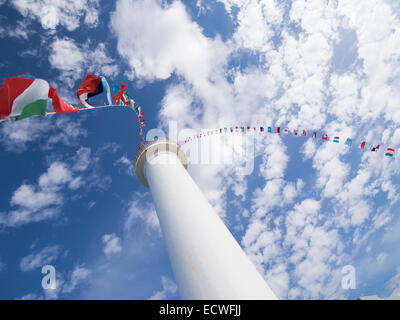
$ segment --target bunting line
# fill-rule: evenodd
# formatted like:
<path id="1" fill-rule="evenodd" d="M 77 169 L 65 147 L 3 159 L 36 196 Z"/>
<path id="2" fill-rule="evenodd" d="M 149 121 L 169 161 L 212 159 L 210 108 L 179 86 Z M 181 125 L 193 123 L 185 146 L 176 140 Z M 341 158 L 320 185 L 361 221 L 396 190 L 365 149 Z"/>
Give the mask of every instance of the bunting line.
<path id="1" fill-rule="evenodd" d="M 206 130 L 188 137 L 184 141 L 185 144 L 196 139 L 200 139 L 211 135 L 224 134 L 229 132 L 233 133 L 264 132 L 274 134 L 272 133 L 281 134 L 281 128 L 282 127 L 275 127 L 269 126 L 265 127 L 259 126 L 261 127 L 246 126 L 236 126 L 232 127 L 228 127 Z M 344 144 L 350 148 L 353 144 L 353 139 L 349 137 L 344 140 L 341 140 L 340 137 L 335 135 L 331 140 L 328 135 L 324 133 L 320 136 L 322 140 L 327 142 L 330 141 L 333 143 Z M 392 157 L 393 159 L 396 150 L 392 147 L 387 147 L 386 149 L 385 156 Z M 307 136 L 306 130 L 302 130 L 301 134 L 298 129 L 293 129 L 292 134 L 295 136 Z M 375 145 L 370 145 L 371 149 L 370 152 L 379 152 L 382 146 L 379 144 Z M 318 131 L 312 131 L 311 137 L 314 139 L 318 139 Z M 366 141 L 362 141 L 359 148 L 365 150 L 366 146 Z M 282 133 L 288 134 L 292 131 L 287 128 L 285 128 Z M 340 142 L 344 141 L 344 143 Z"/>

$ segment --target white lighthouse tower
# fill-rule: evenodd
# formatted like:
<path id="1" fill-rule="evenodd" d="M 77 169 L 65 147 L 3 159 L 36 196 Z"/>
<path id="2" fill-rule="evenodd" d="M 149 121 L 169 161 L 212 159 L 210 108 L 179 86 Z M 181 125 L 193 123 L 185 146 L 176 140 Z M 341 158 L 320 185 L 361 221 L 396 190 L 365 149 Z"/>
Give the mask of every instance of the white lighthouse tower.
<path id="1" fill-rule="evenodd" d="M 242 299 L 277 299 L 275 295 L 219 217 L 188 173 L 186 156 L 178 144 L 165 139 L 148 142 L 140 148 L 135 156 L 134 163 L 135 172 L 141 183 L 151 191 L 177 285 L 182 299 Z"/>

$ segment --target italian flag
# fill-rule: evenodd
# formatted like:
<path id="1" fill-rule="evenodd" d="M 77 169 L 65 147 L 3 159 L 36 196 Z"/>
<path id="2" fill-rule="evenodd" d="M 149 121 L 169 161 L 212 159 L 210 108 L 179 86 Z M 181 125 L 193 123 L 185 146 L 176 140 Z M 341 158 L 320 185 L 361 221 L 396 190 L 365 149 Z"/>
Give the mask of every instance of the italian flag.
<path id="1" fill-rule="evenodd" d="M 393 157 L 395 150 L 396 149 L 388 148 L 387 147 L 387 152 L 384 154 L 387 156 Z"/>
<path id="2" fill-rule="evenodd" d="M 7 117 L 17 120 L 29 117 L 35 115 L 45 115 L 48 95 L 49 91 L 49 85 L 46 80 L 38 79 L 30 79 L 14 77 L 10 78 L 7 78 L 2 85 L 0 92 L 0 119 Z"/>

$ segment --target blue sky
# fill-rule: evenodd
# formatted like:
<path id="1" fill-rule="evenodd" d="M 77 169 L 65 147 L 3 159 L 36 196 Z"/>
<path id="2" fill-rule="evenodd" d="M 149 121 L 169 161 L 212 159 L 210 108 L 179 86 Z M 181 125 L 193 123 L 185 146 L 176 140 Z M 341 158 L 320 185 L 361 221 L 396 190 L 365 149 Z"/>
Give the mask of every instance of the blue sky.
<path id="1" fill-rule="evenodd" d="M 358 149 L 360 141 L 398 149 L 400 142 L 400 90 L 400 9 L 395 1 L 245 1 L 239 0 L 199 1 L 60 1 L 2 0 L 0 4 L 0 81 L 12 75 L 46 79 L 69 104 L 79 105 L 75 92 L 87 72 L 105 76 L 110 84 L 125 83 L 130 94 L 143 109 L 147 123 L 146 131 L 157 127 L 167 132 L 171 121 L 177 125 L 180 143 L 186 137 L 183 128 L 198 132 L 204 129 L 241 125 L 285 127 L 353 138 L 353 147 L 291 135 L 255 133 L 254 171 L 247 175 L 239 175 L 235 164 L 190 164 L 189 172 L 278 297 L 282 299 L 351 299 L 372 294 L 384 297 L 400 294 L 400 223 L 398 194 L 399 161 L 384 156 L 384 149 L 376 153 Z M 150 194 L 136 179 L 130 165 L 140 142 L 135 112 L 122 108 L 106 108 L 79 113 L 30 118 L 0 125 L 0 299 L 180 299 Z M 56 267 L 57 290 L 43 290 L 41 268 L 47 264 Z M 356 289 L 344 290 L 341 285 L 342 267 L 352 265 L 356 271 Z M 213 155 L 230 146 L 229 139 L 211 138 Z M 93 102 L 103 105 L 106 97 L 96 97 Z"/>

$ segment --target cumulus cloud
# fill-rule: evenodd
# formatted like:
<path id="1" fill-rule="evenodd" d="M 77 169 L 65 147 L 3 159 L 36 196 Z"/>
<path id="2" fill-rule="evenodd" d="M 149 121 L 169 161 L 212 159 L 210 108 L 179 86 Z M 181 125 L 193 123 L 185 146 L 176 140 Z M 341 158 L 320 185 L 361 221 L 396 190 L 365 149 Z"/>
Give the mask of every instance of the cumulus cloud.
<path id="1" fill-rule="evenodd" d="M 44 29 L 54 30 L 59 25 L 63 26 L 69 31 L 73 31 L 79 27 L 82 16 L 83 18 L 83 22 L 90 27 L 94 27 L 98 25 L 99 5 L 99 0 L 93 0 L 73 1 L 59 0 L 56 1 L 48 0 L 30 1 L 28 0 L 12 0 L 11 3 L 24 17 L 40 20 L 39 21 Z"/>
<path id="2" fill-rule="evenodd" d="M 121 239 L 115 235 L 115 233 L 111 234 L 106 234 L 102 236 L 102 241 L 104 245 L 104 252 L 107 256 L 117 253 L 122 252 Z"/>
<path id="3" fill-rule="evenodd" d="M 52 68 L 56 69 L 61 73 L 60 78 L 71 87 L 73 87 L 76 80 L 83 78 L 86 72 L 100 74 L 104 76 L 115 76 L 119 70 L 118 66 L 113 59 L 109 57 L 104 43 L 100 43 L 94 48 L 90 43 L 78 44 L 73 39 L 66 37 L 63 38 L 56 38 L 51 44 L 50 49 L 49 62 Z"/>
<path id="4" fill-rule="evenodd" d="M 39 176 L 37 184 L 30 184 L 24 183 L 14 191 L 10 200 L 10 206 L 15 209 L 5 212 L 0 213 L 0 225 L 11 227 L 17 227 L 28 223 L 35 222 L 57 218 L 61 212 L 61 209 L 67 198 L 66 192 L 69 190 L 76 190 L 82 187 L 85 182 L 86 190 L 93 188 L 103 190 L 107 189 L 110 183 L 110 177 L 101 175 L 97 170 L 97 163 L 99 159 L 95 157 L 91 157 L 91 148 L 82 147 L 77 150 L 75 157 L 76 162 L 72 167 L 65 162 L 57 160 L 52 162 L 44 173 Z"/>

